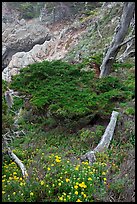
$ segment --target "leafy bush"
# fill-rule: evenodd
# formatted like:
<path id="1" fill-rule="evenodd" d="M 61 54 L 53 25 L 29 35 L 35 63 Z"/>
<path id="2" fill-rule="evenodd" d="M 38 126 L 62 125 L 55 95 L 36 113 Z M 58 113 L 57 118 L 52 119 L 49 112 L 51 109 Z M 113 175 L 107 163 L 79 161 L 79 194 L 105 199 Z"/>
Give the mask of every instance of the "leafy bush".
<path id="1" fill-rule="evenodd" d="M 134 115 L 135 113 L 135 109 L 132 107 L 130 107 L 128 108 L 124 111 L 127 115 Z"/>
<path id="2" fill-rule="evenodd" d="M 69 119 L 72 120 L 76 120 L 86 115 L 94 113 L 99 113 L 110 114 L 114 106 L 115 101 L 125 99 L 127 94 L 128 88 L 125 89 L 124 86 L 117 77 L 108 76 L 108 77 L 100 79 L 94 79 L 94 72 L 84 72 L 80 70 L 85 64 L 71 65 L 60 60 L 52 61 L 53 62 L 45 61 L 41 63 L 36 63 L 29 66 L 21 70 L 20 75 L 14 76 L 10 86 L 26 95 L 29 99 L 30 106 L 34 111 L 35 115 L 37 114 L 42 116 L 46 118 L 51 117 L 64 122 Z"/>

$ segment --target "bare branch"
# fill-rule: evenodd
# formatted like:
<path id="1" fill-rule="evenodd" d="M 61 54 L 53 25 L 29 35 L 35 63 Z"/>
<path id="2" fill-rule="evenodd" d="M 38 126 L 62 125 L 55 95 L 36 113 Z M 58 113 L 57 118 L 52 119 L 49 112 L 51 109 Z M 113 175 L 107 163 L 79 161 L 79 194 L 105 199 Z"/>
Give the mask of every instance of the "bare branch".
<path id="1" fill-rule="evenodd" d="M 28 177 L 28 174 L 26 169 L 24 165 L 18 157 L 12 152 L 10 148 L 8 148 L 8 153 L 12 160 L 16 161 L 15 162 L 20 168 L 22 172 L 23 177 L 26 178 Z"/>
<path id="2" fill-rule="evenodd" d="M 126 44 L 135 38 L 135 36 L 132 36 L 125 41 L 119 45 L 118 46 L 119 48 Z"/>
<path id="3" fill-rule="evenodd" d="M 121 46 L 128 42 L 129 42 L 129 38 L 127 41 L 123 42 L 127 34 L 130 23 L 134 15 L 135 7 L 135 2 L 124 2 L 124 6 L 123 11 L 119 25 L 117 27 L 116 32 L 108 50 L 107 51 L 107 52 L 100 67 L 101 70 L 99 78 L 105 77 L 106 76 L 110 73 L 111 69 L 112 66 L 120 49 Z M 130 41 L 132 39 L 131 37 Z"/>
<path id="4" fill-rule="evenodd" d="M 111 117 L 110 121 L 105 131 L 105 132 L 102 137 L 99 143 L 95 149 L 86 153 L 86 154 L 81 157 L 81 159 L 82 161 L 87 159 L 89 160 L 89 164 L 92 165 L 96 160 L 95 153 L 98 152 L 102 152 L 106 150 L 109 146 L 113 136 L 116 124 L 117 118 L 119 113 L 115 111 L 113 111 Z"/>
<path id="5" fill-rule="evenodd" d="M 119 58 L 115 59 L 119 62 L 122 62 L 129 57 L 133 57 L 135 55 L 135 51 L 133 48 L 131 51 L 131 49 L 133 46 L 133 41 L 131 41 L 127 43 L 127 46 L 124 52 L 125 53 L 122 53 L 119 57 Z"/>
<path id="6" fill-rule="evenodd" d="M 5 97 L 8 107 L 11 108 L 13 104 L 13 99 L 11 91 L 10 90 L 5 92 Z"/>

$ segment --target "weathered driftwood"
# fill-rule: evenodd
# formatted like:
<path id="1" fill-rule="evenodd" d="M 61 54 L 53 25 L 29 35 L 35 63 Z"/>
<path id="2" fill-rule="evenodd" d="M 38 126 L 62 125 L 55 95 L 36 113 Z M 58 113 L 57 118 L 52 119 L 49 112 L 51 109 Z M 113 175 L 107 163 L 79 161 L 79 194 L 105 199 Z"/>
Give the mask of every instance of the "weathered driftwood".
<path id="1" fill-rule="evenodd" d="M 5 99 L 7 103 L 8 107 L 8 108 L 12 108 L 13 102 L 12 92 L 9 90 L 5 92 Z"/>
<path id="2" fill-rule="evenodd" d="M 25 135 L 25 134 L 23 130 L 19 131 L 12 131 L 12 135 L 11 133 L 10 135 L 11 131 L 8 131 L 6 134 L 2 135 L 2 140 L 3 150 L 5 154 L 7 151 L 8 155 L 12 158 L 11 159 L 15 161 L 15 162 L 20 168 L 22 172 L 22 174 L 24 178 L 28 177 L 27 171 L 24 165 L 21 161 L 11 150 L 8 146 L 9 145 L 9 141 L 11 142 L 14 138 L 19 136 L 21 132 L 22 133 Z M 8 89 L 5 93 L 5 98 L 9 109 L 11 109 L 13 104 L 14 104 L 13 99 L 13 95 L 17 97 L 20 97 L 16 95 L 18 93 L 11 90 L 8 88 Z M 21 112 L 22 108 L 21 107 L 18 114 L 17 112 L 17 117 L 15 117 L 14 127 L 18 127 L 18 120 L 21 116 Z M 5 147 L 5 151 L 4 149 Z"/>
<path id="3" fill-rule="evenodd" d="M 20 168 L 22 172 L 23 177 L 26 178 L 28 177 L 28 174 L 26 169 L 24 165 L 18 157 L 12 152 L 10 148 L 8 148 L 8 153 L 11 158 Z"/>
<path id="4" fill-rule="evenodd" d="M 81 157 L 81 159 L 82 161 L 87 159 L 89 162 L 89 164 L 94 164 L 92 163 L 96 160 L 95 153 L 98 152 L 102 152 L 106 150 L 108 148 L 113 136 L 116 124 L 117 118 L 119 113 L 115 111 L 113 111 L 111 117 L 110 121 L 105 131 L 105 132 L 102 137 L 99 143 L 96 148 L 92 151 L 87 152 L 86 154 Z"/>
<path id="5" fill-rule="evenodd" d="M 116 33 L 114 35 L 114 39 L 113 39 L 109 48 L 107 51 L 106 56 L 104 58 L 102 63 L 100 67 L 101 70 L 100 75 L 99 77 L 101 78 L 107 76 L 110 72 L 112 66 L 120 49 L 123 44 L 123 40 L 124 40 L 128 32 L 128 29 L 131 21 L 134 15 L 135 9 L 135 2 L 124 2 L 124 6 L 123 11 L 121 18 L 120 23 L 117 27 L 115 31 Z"/>
<path id="6" fill-rule="evenodd" d="M 118 62 L 122 62 L 123 64 L 124 60 L 125 60 L 129 57 L 131 57 L 135 56 L 135 49 L 133 48 L 132 50 L 132 48 L 134 44 L 133 39 L 129 42 L 127 42 L 127 45 L 125 51 L 121 54 L 117 60 Z"/>

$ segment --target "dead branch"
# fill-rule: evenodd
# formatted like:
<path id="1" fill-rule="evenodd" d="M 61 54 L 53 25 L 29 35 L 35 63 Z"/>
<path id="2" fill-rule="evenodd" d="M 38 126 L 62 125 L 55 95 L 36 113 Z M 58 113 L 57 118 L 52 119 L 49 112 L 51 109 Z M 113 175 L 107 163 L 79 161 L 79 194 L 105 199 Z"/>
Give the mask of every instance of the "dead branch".
<path id="1" fill-rule="evenodd" d="M 8 108 L 12 108 L 13 103 L 13 99 L 11 91 L 9 90 L 10 91 L 6 91 L 5 94 L 5 99 L 7 103 L 8 107 Z"/>
<path id="2" fill-rule="evenodd" d="M 113 111 L 111 115 L 110 121 L 105 131 L 105 132 L 102 137 L 99 143 L 95 149 L 94 147 L 94 150 L 88 152 L 84 155 L 81 157 L 81 161 L 88 159 L 86 160 L 88 160 L 90 165 L 92 165 L 96 160 L 95 153 L 98 152 L 102 152 L 106 150 L 109 146 L 113 136 L 116 124 L 117 118 L 119 113 L 115 111 Z"/>
<path id="3" fill-rule="evenodd" d="M 131 41 L 136 37 L 134 36 L 132 36 L 125 41 L 119 45 L 118 44 L 119 48 Z"/>
<path id="4" fill-rule="evenodd" d="M 110 73 L 111 69 L 112 66 L 120 49 L 121 46 L 125 44 L 126 40 L 123 44 L 123 42 L 128 32 L 128 29 L 130 25 L 132 19 L 134 15 L 135 9 L 135 2 L 124 2 L 124 6 L 123 11 L 119 25 L 116 28 L 115 32 L 114 37 L 108 50 L 107 51 L 107 52 L 100 67 L 101 70 L 100 75 L 99 77 L 101 78 L 106 76 Z M 129 43 L 129 38 L 128 41 Z"/>
<path id="5" fill-rule="evenodd" d="M 125 50 L 119 57 L 118 59 L 117 57 L 117 61 L 120 62 L 124 62 L 124 59 L 125 61 L 128 57 L 132 57 L 135 56 L 135 51 L 133 48 L 132 50 L 130 49 L 134 46 L 131 45 L 133 45 L 133 41 L 131 41 L 127 43 L 127 46 Z"/>
<path id="6" fill-rule="evenodd" d="M 15 161 L 15 162 L 20 168 L 22 172 L 23 177 L 26 178 L 28 177 L 28 174 L 26 169 L 24 165 L 18 157 L 12 152 L 10 148 L 8 148 L 8 155 L 10 156 L 13 161 Z"/>
<path id="7" fill-rule="evenodd" d="M 95 22 L 95 29 L 97 29 L 98 34 L 101 39 L 102 39 L 102 36 L 99 29 L 99 25 L 98 22 Z"/>

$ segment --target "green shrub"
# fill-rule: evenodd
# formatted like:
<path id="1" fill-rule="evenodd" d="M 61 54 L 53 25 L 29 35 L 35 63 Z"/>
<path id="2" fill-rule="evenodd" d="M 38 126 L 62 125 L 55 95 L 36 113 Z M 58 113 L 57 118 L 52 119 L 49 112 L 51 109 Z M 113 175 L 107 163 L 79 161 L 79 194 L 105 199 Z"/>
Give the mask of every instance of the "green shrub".
<path id="1" fill-rule="evenodd" d="M 123 85 L 117 77 L 108 76 L 108 77 L 100 79 L 95 79 L 92 71 L 88 72 L 80 71 L 85 66 L 84 64 L 72 65 L 67 63 L 60 60 L 55 60 L 51 62 L 45 61 L 41 63 L 37 63 L 30 65 L 26 68 L 22 69 L 20 75 L 14 76 L 11 85 L 12 88 L 17 90 L 29 97 L 29 106 L 33 109 L 34 119 L 39 119 L 35 116 L 38 114 L 42 119 L 49 117 L 47 113 L 50 113 L 50 118 L 62 121 L 64 123 L 69 120 L 76 120 L 89 114 L 93 114 L 97 113 L 102 114 L 102 112 L 109 115 L 114 107 L 116 101 L 121 100 L 128 98 L 131 94 L 130 90 Z"/>
<path id="2" fill-rule="evenodd" d="M 135 108 L 131 107 L 127 108 L 124 112 L 128 115 L 134 115 L 135 113 Z"/>

